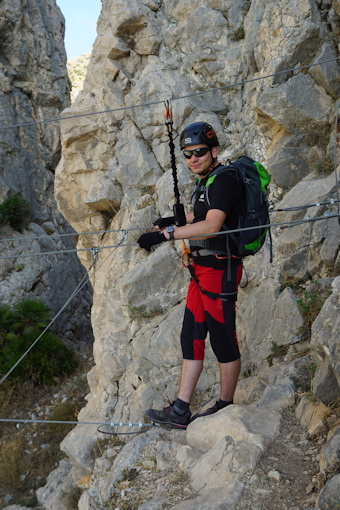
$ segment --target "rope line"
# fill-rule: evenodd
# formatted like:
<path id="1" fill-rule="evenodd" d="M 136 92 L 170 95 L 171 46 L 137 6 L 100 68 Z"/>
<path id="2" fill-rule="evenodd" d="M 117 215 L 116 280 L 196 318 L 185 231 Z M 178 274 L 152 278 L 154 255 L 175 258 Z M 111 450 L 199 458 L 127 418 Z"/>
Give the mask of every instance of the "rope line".
<path id="1" fill-rule="evenodd" d="M 84 235 L 89 235 L 113 233 L 122 232 L 128 232 L 154 229 L 153 225 L 149 225 L 151 226 L 137 227 L 126 229 L 112 229 L 108 230 L 88 231 L 77 233 L 54 234 L 48 235 L 49 234 L 38 236 L 23 236 L 19 238 L 8 238 L 0 239 L 0 243 L 3 242 L 18 242 L 30 240 L 52 239 L 56 238 L 57 240 L 61 237 L 76 237 Z M 312 204 L 293 206 L 293 207 L 273 209 L 269 210 L 269 213 L 281 212 L 285 212 L 301 210 L 313 207 L 318 207 L 324 205 L 333 205 L 340 202 L 340 200 L 330 199 L 329 201 L 312 203 Z M 58 251 L 55 253 L 63 253 L 62 251 Z"/>
<path id="2" fill-rule="evenodd" d="M 319 207 L 322 205 L 333 205 L 339 202 L 339 200 L 331 199 L 329 201 L 325 202 L 318 202 L 311 204 L 301 205 L 284 208 L 281 208 L 269 210 L 269 213 L 282 212 L 296 211 L 306 209 L 312 207 Z"/>
<path id="3" fill-rule="evenodd" d="M 325 219 L 340 218 L 340 213 L 333 213 L 333 214 L 326 212 L 323 216 L 315 217 L 313 218 L 308 216 L 304 219 L 284 222 L 271 223 L 260 226 L 261 229 L 272 227 L 287 227 L 296 226 L 305 223 L 320 221 Z M 2 260 L 26 258 L 59 254 L 61 254 L 88 251 L 92 252 L 93 248 L 86 248 L 46 252 L 30 254 L 16 255 L 12 255 L 0 257 L 0 261 Z M 259 229 L 259 226 L 251 226 L 253 227 L 248 227 L 206 234 L 191 236 L 197 238 L 203 238 L 213 236 L 228 235 L 227 234 Z M 95 248 L 100 251 L 106 249 L 111 249 L 121 247 L 126 247 L 137 246 L 136 242 L 132 243 L 129 243 L 98 247 Z M 189 236 L 184 239 L 192 239 Z M 294 210 L 293 208 L 286 210 Z"/>
<path id="4" fill-rule="evenodd" d="M 136 423 L 131 422 L 125 423 L 121 421 L 117 422 L 112 421 L 108 422 L 98 422 L 76 421 L 47 420 L 31 419 L 0 419 L 0 423 L 18 423 L 29 424 L 27 423 L 36 424 L 59 424 L 82 425 L 95 425 L 101 427 L 105 426 L 113 428 L 114 427 L 120 427 L 118 428 L 127 427 L 131 428 L 136 427 L 140 429 L 147 426 L 147 430 L 141 430 L 141 432 L 145 432 L 149 429 L 153 427 L 157 427 L 159 426 L 149 422 L 147 423 L 140 421 Z M 122 433 L 104 431 L 97 429 L 99 433 L 108 434 L 123 434 L 121 435 L 140 433 L 138 432 L 120 432 Z M 198 408 L 204 407 L 207 404 L 212 400 L 218 396 L 214 394 L 213 396 L 204 402 L 199 405 Z"/>
<path id="5" fill-rule="evenodd" d="M 152 224 L 151 226 L 141 227 L 136 227 L 128 229 L 116 229 L 92 231 L 88 231 L 77 233 L 78 232 L 73 233 L 57 234 L 59 233 L 49 235 L 47 234 L 39 236 L 25 236 L 18 238 L 10 238 L 0 239 L 0 242 L 11 241 L 18 241 L 33 240 L 46 239 L 46 237 L 54 239 L 56 237 L 57 241 L 59 237 L 77 237 L 83 235 L 101 234 L 121 232 L 126 232 L 135 231 L 153 228 Z"/>
<path id="6" fill-rule="evenodd" d="M 0 260 L 4 260 L 14 258 L 28 258 L 47 255 L 65 254 L 70 253 L 89 251 L 93 251 L 93 247 L 89 248 L 76 248 L 68 250 L 59 250 L 55 251 L 45 252 L 30 254 L 26 254 L 0 257 Z M 127 247 L 129 246 L 133 246 L 137 243 L 128 243 L 123 245 L 119 244 L 115 245 L 101 247 L 95 248 L 99 250 L 114 248 L 121 246 Z"/>
<path id="7" fill-rule="evenodd" d="M 44 334 L 52 325 L 64 310 L 70 302 L 87 284 L 91 279 L 108 259 L 114 252 L 116 248 L 117 248 L 122 244 L 126 237 L 125 233 L 122 237 L 120 244 L 116 245 L 115 248 L 104 260 L 92 274 L 89 278 L 89 273 L 95 263 L 92 263 L 88 271 L 83 278 L 71 295 L 56 315 L 50 322 L 43 331 L 20 358 L 6 374 L 2 378 L 0 381 L 0 385 L 4 382 L 13 371 L 31 350 L 34 347 Z M 86 277 L 88 279 L 85 281 Z"/>
<path id="8" fill-rule="evenodd" d="M 320 62 L 309 64 L 288 69 L 260 77 L 254 78 L 215 88 L 201 91 L 173 98 L 172 101 L 177 101 L 206 94 L 244 85 L 250 83 L 288 73 L 331 62 L 339 60 L 340 57 L 335 57 Z M 11 125 L 7 126 L 0 126 L 0 130 L 4 130 L 17 128 L 60 121 L 102 114 L 147 107 L 163 104 L 164 100 L 160 100 L 141 104 L 126 106 L 118 108 L 102 110 L 98 111 L 57 118 Z"/>
<path id="9" fill-rule="evenodd" d="M 33 423 L 46 424 L 59 424 L 82 425 L 89 425 L 119 427 L 140 427 L 146 426 L 151 424 L 147 423 L 140 422 L 136 423 L 128 422 L 129 423 L 118 422 L 116 423 L 112 421 L 110 422 L 98 422 L 76 421 L 64 421 L 50 420 L 28 419 L 4 419 L 0 418 L 0 422 L 9 423 L 21 423 L 26 424 L 30 423 L 35 424 Z"/>

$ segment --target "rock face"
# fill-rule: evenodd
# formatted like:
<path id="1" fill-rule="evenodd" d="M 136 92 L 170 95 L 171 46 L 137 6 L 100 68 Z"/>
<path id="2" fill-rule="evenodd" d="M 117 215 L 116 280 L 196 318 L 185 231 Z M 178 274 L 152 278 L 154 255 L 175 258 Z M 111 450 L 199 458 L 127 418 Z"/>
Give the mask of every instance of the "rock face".
<path id="1" fill-rule="evenodd" d="M 61 237 L 66 233 L 73 235 L 74 231 L 57 210 L 54 198 L 54 175 L 61 153 L 59 122 L 44 123 L 45 120 L 58 118 L 61 111 L 69 105 L 70 82 L 66 70 L 66 57 L 63 40 L 65 24 L 64 19 L 54 0 L 13 0 L 3 0 L 0 6 L 0 91 L 1 129 L 0 152 L 1 167 L 0 174 L 0 204 L 17 192 L 31 204 L 31 214 L 25 230 L 20 233 L 7 226 L 1 225 L 0 257 L 14 256 L 1 261 L 0 292 L 0 302 L 12 304 L 23 296 L 37 296 L 49 305 L 54 316 L 73 292 L 84 273 L 75 254 L 20 258 L 21 254 L 38 254 L 50 251 L 70 250 L 75 248 L 72 237 Z M 90 335 L 88 317 L 91 298 L 90 287 L 79 295 L 58 321 L 58 329 L 71 341 L 80 336 L 74 334 L 74 330 L 83 331 L 83 340 Z"/>
<path id="2" fill-rule="evenodd" d="M 61 126 L 63 156 L 57 168 L 55 194 L 59 209 L 77 231 L 90 231 L 94 234 L 79 239 L 77 248 L 106 247 L 99 254 L 98 265 L 103 263 L 93 282 L 92 323 L 95 337 L 94 350 L 96 365 L 89 375 L 91 393 L 79 419 L 139 421 L 147 407 L 164 407 L 163 399 L 176 397 L 181 360 L 179 337 L 188 277 L 180 262 L 181 242 L 158 246 L 149 254 L 137 248 L 135 241 L 159 215 L 171 214 L 173 197 L 168 140 L 164 124 L 164 99 L 172 98 L 176 149 L 181 128 L 192 122 L 205 119 L 215 127 L 221 144 L 221 161 L 245 152 L 263 162 L 272 176 L 272 221 L 276 224 L 296 222 L 283 229 L 273 226 L 274 262 L 270 265 L 268 246 L 245 262 L 248 284 L 239 294 L 237 306 L 238 334 L 242 351 L 243 375 L 258 377 L 239 384 L 239 403 L 253 404 L 265 414 L 276 413 L 278 408 L 295 404 L 295 382 L 304 370 L 295 360 L 311 349 L 310 328 L 304 313 L 319 296 L 319 315 L 312 328 L 312 343 L 318 358 L 316 391 L 324 404 L 329 387 L 336 394 L 339 390 L 338 335 L 339 225 L 335 216 L 336 182 L 334 172 L 329 175 L 318 174 L 315 163 L 325 164 L 334 151 L 335 98 L 339 98 L 340 69 L 337 62 L 322 63 L 339 54 L 336 34 L 339 28 L 338 2 L 312 0 L 285 2 L 258 0 L 235 2 L 216 0 L 190 2 L 146 0 L 104 2 L 98 25 L 98 32 L 83 88 L 70 109 L 64 110 Z M 91 455 L 97 431 L 79 426 L 65 438 L 61 446 L 75 467 L 91 472 L 95 463 Z M 196 393 L 218 390 L 217 362 L 208 346 L 205 365 Z M 193 184 L 184 161 L 178 158 L 179 189 L 184 203 L 188 207 Z M 231 442 L 224 442 L 223 447 L 211 445 L 205 459 L 213 472 L 222 450 L 227 458 Z M 197 492 L 203 490 L 200 462 L 196 460 L 190 476 Z M 230 509 L 242 490 L 236 482 L 230 489 Z M 95 496 L 107 482 L 98 476 L 91 489 Z M 90 252 L 82 251 L 79 256 L 86 269 L 91 263 Z M 91 495 L 87 493 L 81 498 L 81 509 L 89 510 Z M 205 507 L 191 501 L 177 508 Z M 123 247 L 117 247 L 125 230 L 128 235 Z M 225 87 L 217 93 L 206 92 L 217 87 Z M 219 479 L 213 487 L 220 487 L 226 480 Z M 198 420 L 188 430 L 200 428 Z M 216 502 L 216 508 L 225 508 L 222 502 Z M 272 364 L 274 369 L 260 377 Z M 276 365 L 284 360 L 289 366 Z M 254 463 L 257 454 L 254 440 Z M 85 115 L 73 120 L 67 117 Z M 106 234 L 95 233 L 106 228 Z"/>

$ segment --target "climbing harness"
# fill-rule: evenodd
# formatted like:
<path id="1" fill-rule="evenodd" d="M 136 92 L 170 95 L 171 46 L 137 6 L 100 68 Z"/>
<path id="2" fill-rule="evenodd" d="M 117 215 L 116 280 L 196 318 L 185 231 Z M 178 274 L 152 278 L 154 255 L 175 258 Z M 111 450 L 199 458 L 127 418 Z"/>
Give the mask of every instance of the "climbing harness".
<path id="1" fill-rule="evenodd" d="M 189 264 L 187 267 L 193 280 L 195 281 L 198 286 L 201 293 L 209 298 L 213 300 L 219 299 L 222 301 L 229 301 L 231 300 L 231 296 L 236 296 L 238 292 L 237 290 L 230 293 L 214 293 L 206 290 L 202 288 L 193 268 L 192 264 Z"/>
<path id="2" fill-rule="evenodd" d="M 167 130 L 169 138 L 169 142 L 171 161 L 172 172 L 174 184 L 175 203 L 173 207 L 173 211 L 175 219 L 175 224 L 178 226 L 182 226 L 186 225 L 186 217 L 185 213 L 184 206 L 180 201 L 180 195 L 178 187 L 177 169 L 175 159 L 175 148 L 173 140 L 173 118 L 171 100 L 167 99 L 165 102 L 165 123 Z"/>

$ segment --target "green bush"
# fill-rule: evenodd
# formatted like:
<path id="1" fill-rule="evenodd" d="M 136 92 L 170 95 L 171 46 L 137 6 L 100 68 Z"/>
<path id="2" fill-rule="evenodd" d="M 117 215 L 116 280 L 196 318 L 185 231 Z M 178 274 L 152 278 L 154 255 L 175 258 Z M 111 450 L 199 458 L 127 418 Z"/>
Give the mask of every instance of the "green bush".
<path id="1" fill-rule="evenodd" d="M 30 210 L 31 206 L 30 203 L 20 196 L 20 194 L 15 194 L 4 201 L 0 206 L 0 224 L 4 223 L 8 223 L 13 229 L 17 230 L 21 229 L 28 225 L 30 214 Z"/>
<path id="2" fill-rule="evenodd" d="M 50 312 L 47 306 L 38 300 L 24 298 L 17 304 L 13 310 L 7 305 L 0 305 L 0 374 L 6 374 L 15 364 L 40 335 L 50 320 Z M 19 382 L 30 381 L 37 385 L 41 384 L 52 385 L 60 377 L 72 373 L 77 365 L 74 352 L 66 347 L 61 340 L 53 333 L 47 331 L 8 377 Z"/>

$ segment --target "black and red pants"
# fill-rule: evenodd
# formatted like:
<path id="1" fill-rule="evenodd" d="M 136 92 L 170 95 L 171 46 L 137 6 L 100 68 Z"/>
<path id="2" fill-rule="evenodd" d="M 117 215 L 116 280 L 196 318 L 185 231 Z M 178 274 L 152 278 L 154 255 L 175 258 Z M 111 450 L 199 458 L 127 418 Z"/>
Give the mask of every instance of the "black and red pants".
<path id="1" fill-rule="evenodd" d="M 220 363 L 224 363 L 234 361 L 240 358 L 240 354 L 237 340 L 235 323 L 236 319 L 236 300 L 237 294 L 233 294 L 238 288 L 242 275 L 242 264 L 231 264 L 231 280 L 227 280 L 227 268 L 221 270 L 197 265 L 192 263 L 199 285 L 192 279 L 189 286 L 187 297 L 186 306 L 181 336 L 181 343 L 183 358 L 190 360 L 204 360 L 205 340 L 209 330 L 210 342 L 214 353 Z M 214 299 L 205 295 L 204 291 L 220 294 L 222 293 L 231 294 L 226 302 L 218 298 Z"/>

